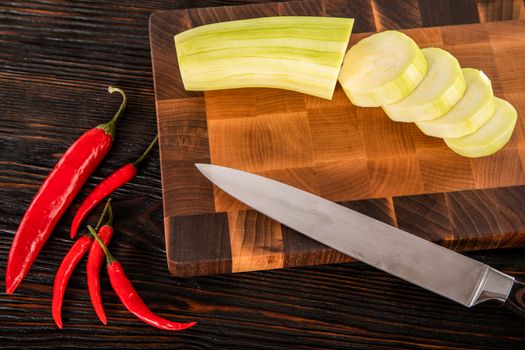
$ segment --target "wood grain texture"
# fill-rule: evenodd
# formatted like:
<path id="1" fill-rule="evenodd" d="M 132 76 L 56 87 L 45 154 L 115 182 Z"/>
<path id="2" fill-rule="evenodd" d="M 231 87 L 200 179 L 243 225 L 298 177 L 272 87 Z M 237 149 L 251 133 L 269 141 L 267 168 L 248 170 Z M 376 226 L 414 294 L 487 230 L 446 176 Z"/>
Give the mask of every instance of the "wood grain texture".
<path id="1" fill-rule="evenodd" d="M 395 197 L 393 200 L 394 208 L 398 227 L 409 232 L 415 232 L 421 237 L 438 243 L 448 247 L 448 242 L 455 240 L 452 231 L 452 225 L 445 194 L 441 193 L 428 194 L 413 196 Z"/>
<path id="2" fill-rule="evenodd" d="M 475 23 L 480 22 L 477 5 L 475 0 L 465 0 L 458 2 L 454 0 L 441 0 L 437 1 L 427 0 L 419 0 L 419 7 L 423 26 L 427 27 L 436 26 L 441 26 L 455 24 Z"/>
<path id="3" fill-rule="evenodd" d="M 422 27 L 422 23 L 421 14 L 418 1 L 414 0 L 407 1 L 403 0 L 374 0 L 371 2 L 373 13 L 373 17 L 375 21 L 376 30 L 379 31 Z M 391 10 L 395 7 L 396 11 Z"/>
<path id="4" fill-rule="evenodd" d="M 228 213 L 228 218 L 231 247 L 232 252 L 231 257 L 231 264 L 232 272 L 238 272 L 279 268 L 283 266 L 283 243 L 281 227 L 278 223 L 255 211 L 251 210 L 242 210 Z"/>
<path id="5" fill-rule="evenodd" d="M 165 12 L 153 15 L 151 21 L 151 40 L 155 83 L 159 88 L 157 95 L 164 191 L 164 207 L 167 221 L 182 215 L 227 213 L 230 236 L 229 249 L 224 256 L 231 258 L 228 264 L 222 258 L 214 272 L 245 271 L 342 261 L 338 254 L 328 254 L 326 247 L 312 243 L 281 228 L 279 224 L 267 223 L 264 217 L 251 215 L 249 208 L 207 182 L 192 166 L 191 162 L 206 162 L 241 169 L 281 181 L 337 202 L 357 201 L 362 199 L 396 197 L 401 204 L 413 203 L 409 198 L 425 198 L 426 193 L 444 196 L 447 192 L 525 185 L 520 141 L 525 123 L 520 119 L 517 132 L 504 150 L 491 157 L 471 160 L 460 156 L 448 149 L 442 140 L 424 136 L 413 124 L 392 122 L 380 108 L 360 108 L 352 105 L 338 85 L 331 101 L 284 90 L 249 88 L 198 93 L 180 92 L 182 85 L 174 59 L 165 55 L 167 39 L 188 27 L 225 20 L 272 15 L 309 15 L 354 16 L 358 25 L 356 34 L 352 35 L 351 44 L 371 34 L 358 32 L 365 28 L 392 29 L 479 20 L 477 3 L 470 1 L 462 2 L 460 8 L 466 16 L 459 20 L 453 16 L 435 18 L 427 1 L 394 2 L 364 1 L 350 8 L 337 1 L 311 0 L 306 2 Z M 524 56 L 520 51 L 525 45 L 525 22 L 489 22 L 482 24 L 406 29 L 421 47 L 437 46 L 445 48 L 455 55 L 463 66 L 480 68 L 492 79 L 496 95 L 520 94 L 525 85 L 521 62 L 512 58 Z M 423 223 L 406 224 L 408 231 L 461 250 L 499 247 L 508 232 L 492 227 L 465 240 L 469 233 L 455 230 L 419 231 Z M 447 218 L 446 227 L 452 228 L 451 217 L 428 211 L 427 215 L 439 215 L 436 219 Z M 453 4 L 443 0 L 437 6 L 447 13 Z M 200 239 L 189 231 L 186 237 L 196 247 Z M 185 254 L 183 259 L 173 258 L 171 266 L 182 260 L 187 265 L 191 255 Z M 405 215 L 419 206 L 401 209 Z M 525 113 L 520 101 L 516 106 L 521 114 Z M 170 227 L 166 227 L 167 240 L 171 241 Z M 361 17 L 375 20 L 369 26 Z M 398 6 L 400 12 L 388 11 L 392 6 Z M 197 266 L 203 254 L 194 257 Z M 218 226 L 218 236 L 222 236 L 222 226 Z M 177 231 L 177 240 L 185 238 Z M 511 241 L 521 245 L 521 238 Z M 172 61 L 168 69 L 163 63 Z M 183 157 L 184 163 L 173 161 Z M 425 215 L 417 218 L 425 222 Z M 212 257 L 203 257 L 208 263 Z M 456 239 L 464 243 L 453 244 Z"/>
<path id="6" fill-rule="evenodd" d="M 179 320 L 198 320 L 200 325 L 188 332 L 166 333 L 142 324 L 126 311 L 112 291 L 106 274 L 102 275 L 102 295 L 109 323 L 103 327 L 97 320 L 89 300 L 85 278 L 85 264 L 80 265 L 70 281 L 63 312 L 65 328 L 59 331 L 52 322 L 50 305 L 53 279 L 62 258 L 72 243 L 67 236 L 74 206 L 59 224 L 19 290 L 12 296 L 0 295 L 0 343 L 4 349 L 276 349 L 341 349 L 354 347 L 364 349 L 522 349 L 524 322 L 492 303 L 469 310 L 367 266 L 357 263 L 180 279 L 169 276 L 166 265 L 159 153 L 153 153 L 136 178 L 115 193 L 116 233 L 110 248 L 121 261 L 139 293 L 153 310 L 168 318 Z M 155 107 L 148 41 L 148 18 L 153 11 L 198 7 L 236 5 L 245 1 L 164 1 L 124 0 L 117 2 L 36 0 L 0 2 L 0 245 L 0 276 L 4 276 L 8 250 L 20 219 L 40 184 L 69 144 L 85 130 L 103 121 L 113 113 L 119 102 L 117 97 L 108 95 L 104 89 L 110 84 L 119 84 L 128 91 L 130 105 L 119 125 L 117 141 L 108 157 L 92 177 L 76 201 L 76 206 L 97 183 L 124 162 L 136 158 L 155 133 Z M 472 253 L 468 255 L 511 274 L 525 279 L 525 262 L 523 248 Z M 389 18 L 403 18 L 404 14 L 385 2 L 383 13 Z M 509 14 L 501 9 L 506 1 L 487 2 L 494 13 Z M 514 104 L 525 102 L 518 93 L 515 97 Z M 358 1 L 350 1 L 345 7 L 360 6 Z M 5 287 L 0 277 L 0 291 Z M 186 140 L 180 133 L 177 140 Z"/>
<path id="7" fill-rule="evenodd" d="M 166 248 L 166 252 L 168 260 L 168 266 L 171 273 L 175 275 L 198 275 L 212 271 L 215 273 L 222 273 L 230 269 L 230 263 L 232 256 L 228 229 L 229 225 L 228 217 L 223 213 L 218 215 L 212 214 L 205 214 L 188 216 L 170 217 L 170 220 L 165 222 L 165 227 L 169 228 L 170 235 L 169 244 Z M 195 265 L 194 260 L 197 254 L 199 263 Z M 191 240 L 185 239 L 189 234 L 192 238 Z"/>

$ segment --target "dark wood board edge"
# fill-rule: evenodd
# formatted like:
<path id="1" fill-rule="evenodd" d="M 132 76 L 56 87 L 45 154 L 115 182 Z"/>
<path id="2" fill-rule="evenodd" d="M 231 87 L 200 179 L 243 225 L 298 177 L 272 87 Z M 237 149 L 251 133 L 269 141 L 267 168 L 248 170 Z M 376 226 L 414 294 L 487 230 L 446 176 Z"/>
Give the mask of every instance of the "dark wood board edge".
<path id="1" fill-rule="evenodd" d="M 207 214 L 182 217 L 172 217 L 165 219 L 166 232 L 170 233 L 166 251 L 168 262 L 168 267 L 171 274 L 180 277 L 186 277 L 200 275 L 232 273 L 232 266 L 231 249 L 229 233 L 229 224 L 227 214 L 223 213 L 217 214 Z M 192 240 L 185 239 L 189 233 L 192 237 Z"/>
<path id="2" fill-rule="evenodd" d="M 156 80 L 157 73 L 157 69 L 155 63 L 156 51 L 152 35 L 153 29 L 152 27 L 155 21 L 161 12 L 168 12 L 166 11 L 156 11 L 149 16 L 148 23 L 148 34 L 150 50 L 151 63 L 155 98 L 155 109 L 157 124 L 157 132 L 159 139 L 158 143 L 159 145 L 159 164 L 161 179 L 161 191 L 164 195 L 165 187 L 163 179 L 167 176 L 163 173 L 162 158 L 163 160 L 163 150 L 161 146 L 161 134 L 159 118 L 159 112 L 157 102 L 157 78 Z M 165 240 L 166 250 L 168 246 L 168 234 L 169 232 L 166 228 L 166 216 L 164 210 L 167 204 L 166 202 L 167 200 L 163 194 L 162 199 L 164 218 L 164 226 Z M 169 256 L 166 251 L 166 256 L 168 260 L 168 267 L 169 265 Z"/>

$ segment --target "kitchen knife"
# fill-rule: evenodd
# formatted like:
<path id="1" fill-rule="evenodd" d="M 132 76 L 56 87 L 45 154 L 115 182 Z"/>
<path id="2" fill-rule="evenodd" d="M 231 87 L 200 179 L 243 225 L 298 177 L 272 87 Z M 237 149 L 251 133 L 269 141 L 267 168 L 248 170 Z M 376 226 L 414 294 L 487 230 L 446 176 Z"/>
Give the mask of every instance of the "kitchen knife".
<path id="1" fill-rule="evenodd" d="M 516 313 L 525 317 L 525 284 L 508 275 L 477 261 L 372 218 L 307 192 L 277 181 L 235 169 L 207 164 L 196 164 L 199 171 L 213 183 L 227 193 L 261 213 L 311 238 L 354 258 L 468 307 L 489 300 L 497 300 Z"/>

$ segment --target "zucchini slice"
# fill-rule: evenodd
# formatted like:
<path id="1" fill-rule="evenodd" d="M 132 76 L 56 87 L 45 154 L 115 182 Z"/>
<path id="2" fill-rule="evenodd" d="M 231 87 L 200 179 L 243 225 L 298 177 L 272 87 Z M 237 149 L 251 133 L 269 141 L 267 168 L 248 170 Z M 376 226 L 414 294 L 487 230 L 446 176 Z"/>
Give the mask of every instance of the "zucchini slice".
<path id="1" fill-rule="evenodd" d="M 488 156 L 500 150 L 509 140 L 515 127 L 517 119 L 517 112 L 513 106 L 508 102 L 499 98 L 495 98 L 496 108 L 494 114 L 487 123 L 474 133 L 460 138 L 445 138 L 444 140 L 449 148 L 455 152 L 463 156 L 472 158 Z"/>
<path id="2" fill-rule="evenodd" d="M 412 93 L 401 101 L 383 106 L 384 111 L 393 121 L 412 122 L 431 120 L 437 118 L 447 113 L 462 97 L 466 89 L 466 84 L 459 63 L 455 57 L 445 50 L 437 48 L 424 48 L 422 51 L 429 65 L 427 74 L 423 80 Z"/>
<path id="3" fill-rule="evenodd" d="M 448 113 L 443 116 L 433 120 L 416 122 L 421 131 L 427 135 L 442 138 L 459 138 L 475 132 L 491 118 L 495 111 L 495 101 L 491 83 L 489 79 L 482 71 L 471 68 L 463 68 L 462 71 L 467 85 L 467 89 L 463 97 L 459 101 Z"/>
<path id="4" fill-rule="evenodd" d="M 291 90 L 328 99 L 332 98 L 339 72 L 349 40 L 354 20 L 347 18 L 303 16 L 276 16 L 217 23 L 197 27 L 175 35 L 174 39 L 183 83 L 186 90 L 201 91 L 248 87 L 267 87 Z"/>
<path id="5" fill-rule="evenodd" d="M 403 99 L 414 91 L 416 87 L 423 79 L 427 72 L 428 64 L 422 52 L 413 39 L 398 31 L 384 31 L 363 39 L 350 48 L 345 57 L 339 76 L 339 81 L 350 101 L 355 105 L 365 107 L 376 107 L 396 102 Z"/>

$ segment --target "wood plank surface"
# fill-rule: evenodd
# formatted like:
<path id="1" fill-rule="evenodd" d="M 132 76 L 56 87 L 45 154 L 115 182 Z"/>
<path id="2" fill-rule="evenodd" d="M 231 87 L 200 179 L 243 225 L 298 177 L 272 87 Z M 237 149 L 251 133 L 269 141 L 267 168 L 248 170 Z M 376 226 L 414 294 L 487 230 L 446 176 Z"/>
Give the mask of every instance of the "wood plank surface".
<path id="1" fill-rule="evenodd" d="M 199 321 L 199 326 L 187 332 L 167 333 L 142 324 L 126 311 L 112 291 L 106 274 L 102 275 L 102 295 L 108 318 L 108 326 L 101 325 L 93 312 L 87 292 L 84 263 L 75 271 L 66 294 L 63 315 L 65 328 L 59 331 L 53 324 L 50 305 L 54 274 L 71 244 L 68 231 L 74 208 L 61 221 L 18 291 L 11 296 L 0 293 L 0 343 L 3 349 L 300 349 L 523 349 L 524 339 L 524 321 L 493 304 L 481 305 L 469 310 L 365 265 L 356 263 L 180 279 L 171 277 L 167 271 L 159 157 L 155 151 L 135 179 L 115 193 L 116 232 L 110 248 L 121 261 L 139 293 L 154 310 L 167 318 Z M 108 118 L 118 105 L 118 98 L 105 93 L 106 85 L 118 84 L 128 91 L 130 105 L 121 122 L 114 148 L 75 201 L 76 206 L 98 182 L 127 160 L 135 158 L 148 143 L 156 130 L 155 106 L 149 46 L 148 18 L 155 11 L 213 6 L 238 5 L 241 1 L 167 1 L 122 0 L 117 2 L 76 0 L 72 1 L 0 1 L 0 210 L 0 275 L 4 276 L 8 251 L 22 215 L 44 178 L 70 143 L 86 130 Z M 386 199 L 360 203 L 361 209 L 386 220 L 393 204 L 404 211 L 396 211 L 399 225 L 408 225 L 411 216 L 426 209 L 436 213 L 429 225 L 438 232 L 452 229 L 445 222 L 444 197 L 424 195 L 409 198 L 409 203 Z M 424 5 L 436 10 L 435 18 L 455 20 L 432 1 L 358 1 L 338 2 L 350 12 L 361 3 L 371 3 L 374 14 L 381 13 L 382 24 L 403 28 L 423 25 L 419 12 Z M 525 257 L 523 248 L 469 253 L 473 257 L 513 275 L 525 278 Z M 523 1 L 478 1 L 479 19 L 486 22 L 516 18 L 523 14 Z M 476 198 L 478 202 L 502 203 L 510 194 L 490 192 Z M 284 247 L 293 253 L 298 233 L 282 231 Z M 464 225 L 475 229 L 474 219 L 490 220 L 489 212 L 482 212 Z M 520 214 L 515 207 L 507 221 L 498 221 L 499 226 L 508 227 L 512 216 Z M 185 155 L 200 149 L 198 144 L 188 143 Z M 452 12 L 464 7 L 458 2 L 450 2 Z M 378 26 L 377 20 L 365 21 L 363 27 Z M 288 259 L 301 259 L 301 252 L 287 255 Z M 461 217 L 461 198 L 457 198 L 457 216 Z M 4 289 L 3 277 L 0 278 L 0 292 Z M 200 124 L 186 126 L 198 130 Z M 512 103 L 525 103 L 516 97 Z"/>
<path id="2" fill-rule="evenodd" d="M 450 11 L 453 2 L 441 1 L 438 5 L 447 16 L 435 17 L 435 11 L 425 2 L 402 4 L 403 17 L 413 19 L 405 24 L 397 18 L 389 18 L 387 3 L 371 1 L 345 7 L 341 1 L 309 0 L 298 2 L 159 12 L 151 16 L 150 33 L 161 146 L 161 163 L 165 220 L 176 223 L 165 227 L 168 248 L 182 243 L 197 247 L 204 242 L 196 232 L 175 229 L 178 220 L 196 222 L 214 215 L 225 217 L 229 236 L 206 243 L 207 248 L 213 246 L 208 256 L 197 250 L 168 249 L 168 266 L 174 275 L 181 276 L 235 272 L 340 262 L 351 260 L 297 234 L 293 240 L 284 239 L 289 230 L 257 213 L 210 184 L 194 167 L 192 163 L 203 162 L 237 168 L 281 181 L 337 202 L 385 199 L 391 203 L 403 203 L 399 211 L 412 214 L 412 223 L 403 227 L 410 232 L 461 251 L 518 246 L 525 244 L 525 222 L 520 215 L 512 216 L 512 228 L 481 221 L 475 229 L 453 223 L 454 208 L 447 199 L 470 193 L 484 195 L 483 190 L 497 188 L 517 194 L 525 183 L 522 142 L 525 119 L 519 117 L 517 129 L 508 145 L 494 156 L 469 160 L 452 152 L 442 140 L 426 136 L 413 124 L 392 122 L 380 108 L 360 108 L 351 104 L 338 84 L 331 101 L 286 90 L 251 88 L 188 93 L 183 87 L 172 42 L 173 35 L 189 28 L 204 24 L 256 16 L 297 15 L 347 16 L 356 18 L 355 32 L 350 39 L 350 46 L 371 34 L 359 32 L 399 28 L 414 39 L 422 47 L 440 46 L 457 57 L 462 67 L 473 67 L 483 70 L 493 82 L 496 96 L 520 101 L 525 100 L 525 73 L 522 62 L 514 57 L 525 57 L 525 21 L 489 22 L 451 26 L 401 29 L 405 27 L 433 26 L 454 23 L 480 22 L 481 4 L 462 2 L 459 8 L 464 14 L 460 18 Z M 441 197 L 445 216 L 429 211 L 417 216 L 419 198 Z M 462 213 L 467 219 L 481 210 L 470 195 L 464 195 L 470 210 Z M 430 233 L 425 223 L 444 220 L 448 230 Z M 507 221 L 505 214 L 496 207 L 488 207 L 495 221 Z M 395 225 L 406 218 L 397 216 L 398 208 L 393 204 L 391 223 Z M 523 103 L 515 103 L 519 115 L 525 115 Z M 216 237 L 224 237 L 223 226 L 218 225 Z M 209 228 L 205 237 L 214 237 L 213 228 Z"/>

